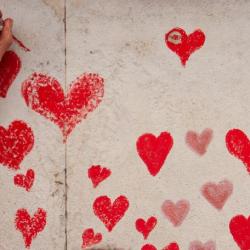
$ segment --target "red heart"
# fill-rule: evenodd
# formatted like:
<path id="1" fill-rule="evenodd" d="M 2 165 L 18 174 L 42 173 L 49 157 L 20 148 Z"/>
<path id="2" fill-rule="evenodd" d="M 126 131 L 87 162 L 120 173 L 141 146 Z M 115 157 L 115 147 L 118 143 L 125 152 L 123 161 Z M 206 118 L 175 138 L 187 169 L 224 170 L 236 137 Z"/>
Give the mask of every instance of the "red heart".
<path id="1" fill-rule="evenodd" d="M 162 207 L 162 211 L 174 226 L 178 226 L 182 224 L 183 221 L 189 212 L 190 206 L 189 202 L 186 200 L 181 200 L 176 203 L 176 204 L 169 200 L 167 200 L 163 203 Z"/>
<path id="2" fill-rule="evenodd" d="M 244 132 L 238 129 L 231 129 L 233 130 L 229 130 L 226 135 L 226 145 L 229 152 L 233 155 L 239 159 L 244 163 L 246 167 L 248 172 L 250 173 L 250 142 L 246 135 L 245 136 Z"/>
<path id="3" fill-rule="evenodd" d="M 174 243 L 171 243 L 166 247 L 162 250 L 179 250 L 179 247 L 177 243 L 176 242 L 172 242 Z"/>
<path id="4" fill-rule="evenodd" d="M 201 191 L 203 195 L 213 206 L 219 210 L 222 209 L 225 203 L 229 197 L 232 193 L 233 189 L 233 185 L 230 181 L 226 180 L 223 180 L 217 184 L 210 182 L 207 183 L 203 185 Z"/>
<path id="5" fill-rule="evenodd" d="M 211 140 L 212 140 L 213 132 L 211 129 L 206 129 L 199 135 L 193 131 L 188 131 L 186 135 L 186 142 L 194 151 L 200 155 L 204 155 L 206 153 L 207 149 L 208 146 Z"/>
<path id="6" fill-rule="evenodd" d="M 136 227 L 137 231 L 143 234 L 145 240 L 146 239 L 147 239 L 150 232 L 153 230 L 157 223 L 157 218 L 156 218 L 152 216 L 153 217 L 148 218 L 147 222 L 146 222 L 141 218 L 137 219 L 136 222 Z"/>
<path id="7" fill-rule="evenodd" d="M 64 137 L 64 142 L 66 141 L 67 137 L 81 120 L 86 118 L 87 114 L 97 108 L 102 99 L 104 92 L 103 78 L 96 74 L 84 74 L 79 77 L 72 83 L 68 94 L 65 96 L 62 88 L 56 79 L 40 73 L 33 73 L 22 85 L 22 93 L 27 105 L 31 107 L 32 109 L 58 125 L 62 132 Z"/>
<path id="8" fill-rule="evenodd" d="M 188 35 L 186 33 L 183 29 L 179 28 L 175 28 L 165 34 L 165 41 L 167 46 L 180 57 L 182 63 L 185 67 L 186 62 L 189 58 L 192 53 L 202 47 L 205 41 L 205 34 L 199 29 Z"/>
<path id="9" fill-rule="evenodd" d="M 216 248 L 216 246 L 214 242 L 213 241 L 209 241 L 203 244 L 199 241 L 194 241 L 190 243 L 189 250 L 215 250 Z"/>
<path id="10" fill-rule="evenodd" d="M 16 170 L 20 168 L 19 164 L 21 163 L 24 158 L 31 150 L 34 144 L 34 138 L 33 133 L 31 129 L 25 122 L 15 120 L 17 121 L 13 121 L 9 126 L 8 129 L 6 129 L 0 126 L 0 163 L 8 167 L 8 168 Z"/>
<path id="11" fill-rule="evenodd" d="M 154 246 L 150 244 L 148 244 L 144 245 L 141 249 L 142 250 L 156 250 L 158 249 Z"/>
<path id="12" fill-rule="evenodd" d="M 151 175 L 153 176 L 157 175 L 165 161 L 165 160 L 171 149 L 173 145 L 173 139 L 170 133 L 166 132 L 162 132 L 157 138 L 153 134 L 147 133 L 139 137 L 137 141 L 137 150 L 139 155 L 146 165 Z"/>
<path id="13" fill-rule="evenodd" d="M 15 222 L 17 230 L 18 230 L 22 233 L 25 243 L 26 248 L 29 248 L 31 244 L 33 239 L 35 239 L 38 233 L 44 230 L 46 223 L 46 213 L 42 208 L 38 208 L 38 209 L 32 218 L 30 216 L 26 209 L 21 209 L 17 210 Z"/>
<path id="14" fill-rule="evenodd" d="M 93 187 L 96 188 L 99 184 L 101 182 L 107 178 L 111 175 L 111 171 L 108 169 L 104 167 L 103 168 L 99 165 L 92 165 L 88 170 L 88 176 L 91 180 L 93 184 Z"/>
<path id="15" fill-rule="evenodd" d="M 32 186 L 34 181 L 35 175 L 34 171 L 32 169 L 28 169 L 30 170 L 27 170 L 26 175 L 20 174 L 16 174 L 18 175 L 14 176 L 14 184 L 18 186 L 23 187 L 28 191 L 30 190 Z"/>
<path id="16" fill-rule="evenodd" d="M 88 228 L 90 229 L 87 229 L 83 232 L 82 237 L 83 242 L 82 247 L 84 249 L 96 244 L 100 243 L 102 239 L 102 235 L 103 234 L 99 233 L 94 234 L 94 232 L 92 228 Z"/>
<path id="17" fill-rule="evenodd" d="M 124 196 L 119 196 L 111 205 L 111 201 L 109 197 L 105 196 L 100 196 L 94 201 L 93 205 L 93 209 L 95 214 L 104 224 L 108 231 L 112 231 L 112 230 L 117 223 L 121 220 L 127 210 L 129 206 L 129 202 L 127 198 Z"/>
<path id="18" fill-rule="evenodd" d="M 11 51 L 7 51 L 2 58 L 2 59 L 0 62 L 0 97 L 6 97 L 7 93 L 8 90 L 11 85 L 15 79 L 21 68 L 21 61 L 20 59 L 15 52 Z"/>
<path id="19" fill-rule="evenodd" d="M 233 217 L 230 222 L 229 225 L 230 231 L 236 243 L 237 243 L 241 250 L 249 250 L 250 248 L 250 216 L 247 218 L 246 218 L 242 215 L 238 215 L 234 217 Z"/>

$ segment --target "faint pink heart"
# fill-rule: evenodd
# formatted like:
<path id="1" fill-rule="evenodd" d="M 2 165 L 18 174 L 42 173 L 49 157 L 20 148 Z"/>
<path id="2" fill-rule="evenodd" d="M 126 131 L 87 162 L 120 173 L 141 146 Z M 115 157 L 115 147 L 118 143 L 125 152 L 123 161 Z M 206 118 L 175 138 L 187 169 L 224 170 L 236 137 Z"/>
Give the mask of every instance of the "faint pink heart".
<path id="1" fill-rule="evenodd" d="M 209 182 L 203 185 L 201 189 L 201 191 L 203 195 L 213 206 L 219 210 L 223 208 L 224 205 L 232 193 L 233 191 L 233 185 L 230 181 L 226 180 L 222 180 L 224 181 L 220 181 L 218 184 L 211 182 Z"/>
<path id="2" fill-rule="evenodd" d="M 204 130 L 200 135 L 193 131 L 188 131 L 186 135 L 186 142 L 191 148 L 191 149 L 201 156 L 205 154 L 207 150 L 207 148 L 212 139 L 213 133 L 214 132 L 210 129 L 208 128 Z"/>
<path id="3" fill-rule="evenodd" d="M 170 221 L 174 226 L 178 226 L 182 224 L 183 221 L 189 212 L 190 206 L 189 202 L 186 200 L 181 200 L 176 203 L 176 204 L 171 201 L 171 200 L 167 200 L 163 203 L 162 208 L 162 210 L 165 215 Z"/>
<path id="4" fill-rule="evenodd" d="M 216 250 L 216 246 L 214 242 L 213 241 L 209 241 L 203 244 L 199 241 L 194 241 L 190 243 L 189 250 Z"/>

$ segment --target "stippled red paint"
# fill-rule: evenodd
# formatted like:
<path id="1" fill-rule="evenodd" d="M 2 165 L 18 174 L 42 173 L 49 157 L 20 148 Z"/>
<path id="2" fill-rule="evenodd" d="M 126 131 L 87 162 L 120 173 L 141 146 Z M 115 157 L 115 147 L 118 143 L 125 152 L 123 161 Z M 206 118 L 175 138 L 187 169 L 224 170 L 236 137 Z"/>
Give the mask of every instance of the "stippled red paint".
<path id="1" fill-rule="evenodd" d="M 37 112 L 58 125 L 62 132 L 64 137 L 64 142 L 66 142 L 67 137 L 78 123 L 80 123 L 82 119 L 85 119 L 89 112 L 95 110 L 101 101 L 104 93 L 104 80 L 98 74 L 84 74 L 78 77 L 71 85 L 68 94 L 65 96 L 62 88 L 59 83 L 55 78 L 39 73 L 33 73 L 28 79 L 23 82 L 22 87 L 22 93 L 27 105 Z"/>
<path id="2" fill-rule="evenodd" d="M 23 160 L 26 155 L 30 152 L 33 147 L 34 143 L 34 136 L 32 130 L 24 121 L 20 121 L 16 120 L 11 123 L 7 129 L 1 126 L 0 127 L 0 163 L 6 166 L 11 169 L 16 170 L 20 168 L 20 164 Z"/>
<path id="3" fill-rule="evenodd" d="M 166 44 L 168 47 L 170 49 L 178 55 L 180 59 L 182 64 L 185 66 L 187 61 L 192 53 L 202 47 L 205 41 L 205 36 L 204 32 L 199 29 L 195 30 L 194 32 L 189 35 L 187 35 L 185 31 L 181 28 L 175 28 L 166 33 L 165 36 L 165 40 Z"/>
<path id="4" fill-rule="evenodd" d="M 157 223 L 157 218 L 153 216 L 151 216 L 151 217 L 146 220 L 148 221 L 145 221 L 145 220 L 141 218 L 137 219 L 135 224 L 137 231 L 143 234 L 144 239 L 147 239 L 150 233 L 155 227 Z"/>
<path id="5" fill-rule="evenodd" d="M 204 130 L 203 131 L 200 135 L 193 131 L 188 131 L 186 135 L 186 142 L 189 147 L 195 152 L 201 156 L 205 154 L 207 150 L 207 148 L 212 139 L 213 135 L 213 130 L 208 128 Z"/>
<path id="6" fill-rule="evenodd" d="M 162 205 L 162 210 L 165 215 L 174 226 L 180 226 L 187 215 L 190 209 L 190 205 L 189 201 L 185 200 L 180 200 L 176 203 L 175 203 L 170 200 L 166 200 Z"/>
<path id="7" fill-rule="evenodd" d="M 14 176 L 14 184 L 17 186 L 22 187 L 26 189 L 26 191 L 30 191 L 30 190 L 33 185 L 35 177 L 35 173 L 32 169 L 28 169 L 25 175 L 23 174 L 18 174 Z"/>
<path id="8" fill-rule="evenodd" d="M 1 97 L 5 98 L 7 94 L 9 88 L 15 79 L 21 68 L 21 61 L 17 54 L 15 52 L 11 51 L 7 51 L 2 58 L 2 59 L 0 62 L 0 97 Z"/>
<path id="9" fill-rule="evenodd" d="M 35 214 L 34 214 L 32 218 L 26 209 L 21 209 L 17 210 L 16 214 L 15 223 L 17 230 L 18 230 L 22 233 L 24 240 L 26 249 L 27 248 L 31 247 L 32 240 L 36 238 L 37 234 L 43 231 L 46 225 L 46 212 L 42 208 L 38 208 Z"/>
<path id="10" fill-rule="evenodd" d="M 237 158 L 241 160 L 245 165 L 247 169 L 248 173 L 250 173 L 250 142 L 248 138 L 243 131 L 242 131 L 238 129 L 232 129 L 227 132 L 225 140 L 226 140 L 226 145 L 229 152 Z"/>
<path id="11" fill-rule="evenodd" d="M 88 170 L 88 176 L 91 180 L 94 188 L 95 188 L 103 181 L 108 178 L 111 174 L 111 170 L 108 169 L 99 165 L 92 165 Z"/>
<path id="12" fill-rule="evenodd" d="M 112 205 L 110 197 L 104 196 L 100 196 L 94 201 L 93 205 L 93 209 L 94 213 L 104 224 L 108 231 L 112 231 L 116 224 L 122 219 L 126 212 L 129 207 L 129 203 L 128 199 L 124 196 L 120 196 L 116 198 Z"/>
<path id="13" fill-rule="evenodd" d="M 89 228 L 85 230 L 84 231 L 82 235 L 82 249 L 85 249 L 89 247 L 97 244 L 101 242 L 102 240 L 102 235 L 101 233 L 97 233 L 95 234 L 93 229 L 91 228 Z"/>
<path id="14" fill-rule="evenodd" d="M 219 210 L 221 210 L 232 193 L 233 191 L 233 185 L 230 181 L 226 180 L 222 180 L 224 181 L 220 181 L 218 184 L 211 182 L 209 182 L 205 184 L 202 186 L 201 191 L 203 195 L 208 201 L 210 203 L 216 208 Z"/>
<path id="15" fill-rule="evenodd" d="M 170 133 L 166 132 L 162 132 L 158 137 L 152 134 L 148 133 L 144 134 L 138 138 L 136 145 L 137 146 L 137 150 L 139 155 L 146 165 L 149 171 L 152 176 L 156 176 L 162 167 L 173 145 L 173 139 Z"/>
<path id="16" fill-rule="evenodd" d="M 238 215 L 234 217 L 233 217 L 230 222 L 229 224 L 229 228 L 232 235 L 235 241 L 241 250 L 249 250 L 250 248 L 250 216 L 247 218 L 246 218 L 242 215 Z"/>
<path id="17" fill-rule="evenodd" d="M 205 243 L 203 243 L 199 241 L 194 241 L 192 242 L 191 242 L 189 246 L 189 250 L 216 250 L 216 245 L 214 241 L 209 241 Z"/>

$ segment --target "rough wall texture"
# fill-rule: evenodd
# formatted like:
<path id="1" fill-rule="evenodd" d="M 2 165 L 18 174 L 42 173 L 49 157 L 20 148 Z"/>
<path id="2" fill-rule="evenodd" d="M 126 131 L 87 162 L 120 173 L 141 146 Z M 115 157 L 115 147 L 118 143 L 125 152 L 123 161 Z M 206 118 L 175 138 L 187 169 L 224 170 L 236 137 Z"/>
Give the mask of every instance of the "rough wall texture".
<path id="1" fill-rule="evenodd" d="M 82 239 L 83 232 L 90 227 L 103 236 L 101 242 L 96 236 L 96 249 L 111 246 L 126 250 L 138 250 L 147 243 L 153 244 L 158 250 L 176 241 L 181 249 L 197 249 L 213 250 L 213 246 L 205 245 L 209 240 L 220 250 L 250 249 L 250 244 L 242 237 L 242 241 L 233 238 L 228 225 L 233 217 L 240 214 L 248 217 L 250 213 L 249 174 L 242 161 L 228 152 L 224 138 L 230 129 L 238 128 L 250 136 L 248 112 L 250 91 L 248 85 L 250 77 L 248 66 L 250 62 L 249 39 L 250 1 L 198 1 L 101 0 L 91 1 L 69 0 L 34 1 L 22 0 L 1 0 L 1 7 L 6 16 L 12 16 L 15 20 L 14 33 L 32 49 L 27 54 L 14 44 L 12 48 L 22 60 L 22 69 L 8 91 L 7 97 L 0 99 L 0 125 L 6 128 L 14 120 L 25 120 L 33 130 L 35 141 L 34 147 L 21 163 L 21 169 L 16 172 L 4 166 L 0 166 L 0 250 L 19 250 L 25 248 L 21 232 L 15 229 L 15 216 L 17 209 L 26 208 L 32 216 L 39 207 L 47 211 L 47 222 L 45 228 L 32 241 L 31 250 L 60 250 L 64 249 L 79 250 L 89 236 Z M 70 91 L 70 83 L 86 72 L 99 74 L 104 80 L 104 95 L 98 106 L 77 124 L 64 143 L 58 126 L 26 105 L 21 94 L 21 83 L 34 72 L 39 72 L 56 78 L 65 91 Z M 136 145 L 138 138 L 146 133 L 150 133 L 158 137 L 164 130 L 171 134 L 173 143 L 159 172 L 153 177 L 140 156 Z M 176 27 L 181 27 L 189 34 L 200 28 L 206 37 L 204 45 L 192 54 L 184 67 L 179 58 L 165 43 L 165 34 Z M 13 184 L 15 173 L 25 173 L 28 168 L 34 169 L 36 176 L 34 184 L 29 193 Z M 87 170 L 94 165 L 99 165 L 111 170 L 111 174 L 94 189 Z M 135 222 L 139 218 L 146 220 L 152 216 L 157 217 L 157 223 L 146 241 L 136 229 Z M 112 203 L 121 195 L 129 202 L 128 210 L 124 200 L 119 199 L 118 209 L 104 213 L 102 204 L 93 205 L 99 196 L 108 196 Z M 111 214 L 119 216 L 123 211 L 125 216 L 109 232 L 99 217 L 100 213 L 108 221 Z M 176 202 L 184 199 L 184 212 L 166 212 L 166 205 L 169 200 Z M 207 132 L 197 139 L 192 132 L 186 144 L 187 131 L 195 131 L 199 134 L 209 127 L 213 132 L 212 138 Z M 248 152 L 248 142 L 240 137 L 241 145 Z M 65 103 L 61 112 L 74 112 Z M 186 216 L 181 223 L 177 222 L 185 212 Z M 192 241 L 200 241 L 205 247 L 199 246 Z M 210 187 L 209 182 L 222 184 Z M 157 155 L 157 142 L 153 152 Z M 204 144 L 209 146 L 204 154 Z M 211 190 L 202 192 L 201 188 Z"/>

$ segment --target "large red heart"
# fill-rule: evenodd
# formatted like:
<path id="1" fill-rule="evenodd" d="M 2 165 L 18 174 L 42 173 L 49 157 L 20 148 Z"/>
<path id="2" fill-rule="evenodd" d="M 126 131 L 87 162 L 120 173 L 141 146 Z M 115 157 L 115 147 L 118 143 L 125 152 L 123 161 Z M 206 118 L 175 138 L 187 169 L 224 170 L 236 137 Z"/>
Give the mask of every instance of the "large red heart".
<path id="1" fill-rule="evenodd" d="M 29 191 L 33 185 L 34 181 L 35 175 L 34 171 L 31 169 L 27 170 L 27 171 L 25 175 L 21 174 L 19 174 L 15 176 L 14 177 L 14 184 L 18 186 L 22 187 L 26 189 L 26 191 Z"/>
<path id="2" fill-rule="evenodd" d="M 127 198 L 124 196 L 119 196 L 111 205 L 111 201 L 109 197 L 105 196 L 100 196 L 94 201 L 93 206 L 94 213 L 104 224 L 108 231 L 112 231 L 112 230 L 117 223 L 121 220 L 127 210 L 129 206 L 129 202 Z"/>
<path id="3" fill-rule="evenodd" d="M 166 33 L 165 36 L 165 41 L 167 46 L 180 57 L 181 61 L 184 66 L 192 53 L 202 47 L 205 41 L 205 34 L 199 29 L 195 30 L 194 32 L 189 35 L 187 35 L 185 31 L 183 29 L 179 28 L 175 28 Z"/>
<path id="4" fill-rule="evenodd" d="M 88 176 L 91 180 L 93 184 L 93 187 L 96 188 L 99 184 L 101 182 L 106 179 L 111 175 L 111 171 L 108 169 L 99 165 L 92 165 L 88 170 Z"/>
<path id="5" fill-rule="evenodd" d="M 156 137 L 152 134 L 148 133 L 144 134 L 138 138 L 137 143 L 137 150 L 139 155 L 146 165 L 151 175 L 154 176 L 159 172 L 164 163 L 166 158 L 170 151 L 173 145 L 173 139 L 170 133 L 166 132 L 162 132 L 158 137 Z"/>
<path id="6" fill-rule="evenodd" d="M 148 218 L 148 219 L 146 222 L 145 220 L 141 218 L 137 219 L 135 225 L 136 223 L 136 228 L 138 232 L 142 233 L 144 237 L 144 239 L 147 239 L 149 234 L 153 230 L 157 223 L 157 218 L 156 218 L 152 216 L 153 217 Z"/>
<path id="7" fill-rule="evenodd" d="M 247 136 L 246 136 L 244 132 L 238 129 L 232 129 L 227 132 L 225 140 L 226 140 L 226 145 L 229 152 L 233 155 L 239 159 L 244 163 L 246 167 L 248 172 L 250 173 L 250 142 Z"/>
<path id="8" fill-rule="evenodd" d="M 97 244 L 101 242 L 102 238 L 102 234 L 100 233 L 98 233 L 94 234 L 94 230 L 92 228 L 88 228 L 90 229 L 87 229 L 83 232 L 82 237 L 83 242 L 82 244 L 82 248 L 84 249 Z"/>
<path id="9" fill-rule="evenodd" d="M 210 129 L 205 129 L 200 135 L 193 131 L 188 131 L 186 135 L 186 142 L 196 153 L 200 155 L 204 155 L 206 152 L 209 144 L 212 139 L 213 131 Z"/>
<path id="10" fill-rule="evenodd" d="M 214 242 L 213 241 L 209 241 L 205 243 L 204 244 L 199 241 L 194 241 L 190 243 L 189 250 L 216 250 L 216 246 Z"/>
<path id="11" fill-rule="evenodd" d="M 8 90 L 11 85 L 15 79 L 21 68 L 21 61 L 20 59 L 15 52 L 11 51 L 7 51 L 2 58 L 2 59 L 0 62 L 0 97 L 6 97 L 7 93 Z"/>
<path id="12" fill-rule="evenodd" d="M 176 203 L 176 204 L 171 201 L 171 200 L 166 200 L 163 204 L 162 206 L 162 210 L 165 215 L 170 221 L 174 226 L 178 226 L 182 224 L 183 221 L 186 217 L 189 211 L 190 207 L 190 205 L 188 201 L 186 200 L 181 200 Z"/>
<path id="13" fill-rule="evenodd" d="M 25 122 L 16 120 L 17 121 L 13 121 L 9 126 L 8 129 L 6 129 L 0 126 L 0 163 L 8 167 L 8 168 L 16 170 L 20 168 L 20 164 L 24 158 L 31 150 L 34 144 L 34 138 L 33 133 L 31 129 Z"/>
<path id="14" fill-rule="evenodd" d="M 226 180 L 223 180 L 217 184 L 212 182 L 209 182 L 203 185 L 201 191 L 203 195 L 213 206 L 219 210 L 222 209 L 225 203 L 229 197 L 232 193 L 233 189 L 233 185 L 230 181 Z"/>
<path id="15" fill-rule="evenodd" d="M 33 217 L 30 216 L 26 209 L 21 209 L 17 210 L 15 222 L 17 230 L 18 230 L 22 233 L 25 243 L 26 248 L 30 248 L 33 239 L 35 239 L 38 233 L 44 230 L 46 223 L 46 213 L 42 208 L 38 208 L 36 212 Z"/>
<path id="16" fill-rule="evenodd" d="M 62 88 L 59 83 L 55 78 L 39 73 L 33 73 L 28 79 L 23 82 L 22 87 L 22 94 L 26 102 L 27 106 L 31 107 L 35 111 L 44 116 L 58 125 L 62 132 L 64 137 L 64 142 L 66 142 L 67 137 L 81 120 L 86 118 L 87 114 L 97 108 L 102 99 L 104 92 L 104 80 L 98 74 L 84 74 L 77 78 L 71 85 L 68 94 L 65 96 Z"/>
<path id="17" fill-rule="evenodd" d="M 249 250 L 250 248 L 250 216 L 247 218 L 246 218 L 242 215 L 238 215 L 234 217 L 233 217 L 230 222 L 229 225 L 230 231 L 235 241 L 238 245 L 241 250 Z"/>

